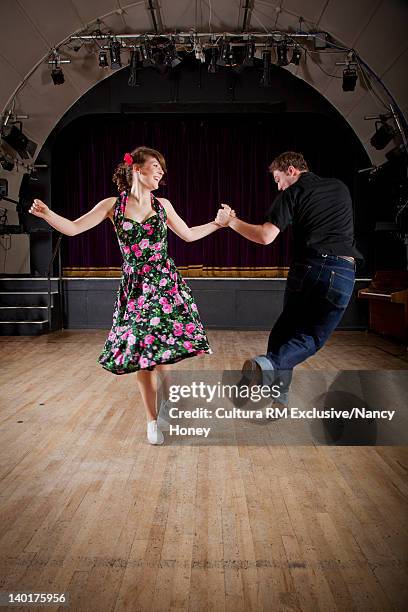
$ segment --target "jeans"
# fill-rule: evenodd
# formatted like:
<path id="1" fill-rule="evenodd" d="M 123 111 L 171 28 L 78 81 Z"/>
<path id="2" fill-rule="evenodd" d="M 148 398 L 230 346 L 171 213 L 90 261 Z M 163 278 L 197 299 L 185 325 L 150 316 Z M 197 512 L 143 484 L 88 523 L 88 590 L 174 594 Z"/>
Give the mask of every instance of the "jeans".
<path id="1" fill-rule="evenodd" d="M 281 395 L 278 401 L 286 404 L 288 400 L 288 392 L 293 368 L 315 353 L 323 346 L 342 318 L 353 291 L 355 276 L 355 263 L 338 257 L 339 256 L 318 255 L 292 263 L 289 270 L 284 297 L 284 307 L 270 334 L 266 356 L 272 364 L 276 374 L 274 384 L 280 384 Z"/>

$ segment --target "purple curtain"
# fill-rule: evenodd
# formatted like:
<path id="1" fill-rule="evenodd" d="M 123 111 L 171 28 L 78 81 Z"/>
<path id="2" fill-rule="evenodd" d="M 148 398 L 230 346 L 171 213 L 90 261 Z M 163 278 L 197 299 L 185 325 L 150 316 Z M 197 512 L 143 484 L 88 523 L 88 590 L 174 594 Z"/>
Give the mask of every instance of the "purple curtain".
<path id="1" fill-rule="evenodd" d="M 352 187 L 356 143 L 338 121 L 322 115 L 293 113 L 268 115 L 151 116 L 142 117 L 102 115 L 83 117 L 73 122 L 61 132 L 53 149 L 52 166 L 52 209 L 71 219 L 81 216 L 102 199 L 117 194 L 111 179 L 115 167 L 122 159 L 124 153 L 142 144 L 160 150 L 165 156 L 168 167 L 167 183 L 156 195 L 168 198 L 180 216 L 191 226 L 213 220 L 220 202 L 228 203 L 235 209 L 239 217 L 248 222 L 261 223 L 277 192 L 272 176 L 268 172 L 268 165 L 276 155 L 286 150 L 302 150 L 312 170 L 319 174 L 336 176 Z M 169 252 L 179 267 L 202 266 L 211 270 L 218 268 L 249 268 L 254 269 L 289 266 L 291 251 L 291 230 L 285 231 L 273 244 L 266 247 L 252 243 L 227 228 L 194 243 L 185 243 L 169 230 Z M 107 268 L 121 266 L 121 258 L 112 223 L 107 220 L 95 228 L 79 236 L 63 239 L 63 268 Z"/>

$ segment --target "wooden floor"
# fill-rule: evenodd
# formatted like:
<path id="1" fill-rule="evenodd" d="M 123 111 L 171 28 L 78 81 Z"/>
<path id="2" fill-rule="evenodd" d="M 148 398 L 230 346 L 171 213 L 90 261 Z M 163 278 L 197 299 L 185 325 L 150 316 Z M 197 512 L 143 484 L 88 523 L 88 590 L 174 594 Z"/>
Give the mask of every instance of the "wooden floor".
<path id="1" fill-rule="evenodd" d="M 135 375 L 115 376 L 103 370 L 96 362 L 107 332 L 80 330 L 29 338 L 1 338 L 0 488 L 0 591 L 68 593 L 70 611 L 172 610 L 255 611 L 268 610 L 375 611 L 408 610 L 407 584 L 408 552 L 407 492 L 408 451 L 406 447 L 275 446 L 149 446 L 145 441 L 145 423 Z M 365 333 L 337 332 L 317 355 L 298 368 L 319 369 L 408 369 L 405 348 Z M 186 360 L 176 367 L 189 369 L 240 368 L 244 357 L 264 352 L 268 332 L 210 331 L 209 338 L 215 355 Z"/>

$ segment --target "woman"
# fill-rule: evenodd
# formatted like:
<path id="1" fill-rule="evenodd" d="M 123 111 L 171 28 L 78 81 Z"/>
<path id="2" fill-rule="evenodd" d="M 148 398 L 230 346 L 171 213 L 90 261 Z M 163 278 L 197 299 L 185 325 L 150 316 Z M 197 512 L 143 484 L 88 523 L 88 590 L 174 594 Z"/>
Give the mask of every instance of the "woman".
<path id="1" fill-rule="evenodd" d="M 130 153 L 125 154 L 123 163 L 119 164 L 112 179 L 121 193 L 118 198 L 110 197 L 101 201 L 90 211 L 73 222 L 53 212 L 40 200 L 36 199 L 30 209 L 31 213 L 42 218 L 61 233 L 72 236 L 90 229 L 109 217 L 114 225 L 123 257 L 122 276 L 114 311 L 112 328 L 98 361 L 107 370 L 118 375 L 136 371 L 139 386 L 146 411 L 147 425 L 147 439 L 152 444 L 163 444 L 163 435 L 157 424 L 156 404 L 157 386 L 156 371 L 187 357 L 211 352 L 191 291 L 177 270 L 173 261 L 167 254 L 167 226 L 182 239 L 189 242 L 202 238 L 222 227 L 214 221 L 190 229 L 176 212 L 168 200 L 155 197 L 151 192 L 157 189 L 166 169 L 166 164 L 161 152 L 145 147 L 139 147 Z"/>

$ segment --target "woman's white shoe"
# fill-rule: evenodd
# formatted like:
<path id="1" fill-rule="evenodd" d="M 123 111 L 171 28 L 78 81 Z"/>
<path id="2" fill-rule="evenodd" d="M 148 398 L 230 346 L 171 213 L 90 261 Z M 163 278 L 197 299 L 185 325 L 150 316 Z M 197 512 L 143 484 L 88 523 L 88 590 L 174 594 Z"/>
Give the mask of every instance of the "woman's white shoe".
<path id="1" fill-rule="evenodd" d="M 155 445 L 161 445 L 164 441 L 164 437 L 161 431 L 157 426 L 157 422 L 158 421 L 154 420 L 147 423 L 147 439 L 150 444 Z"/>

